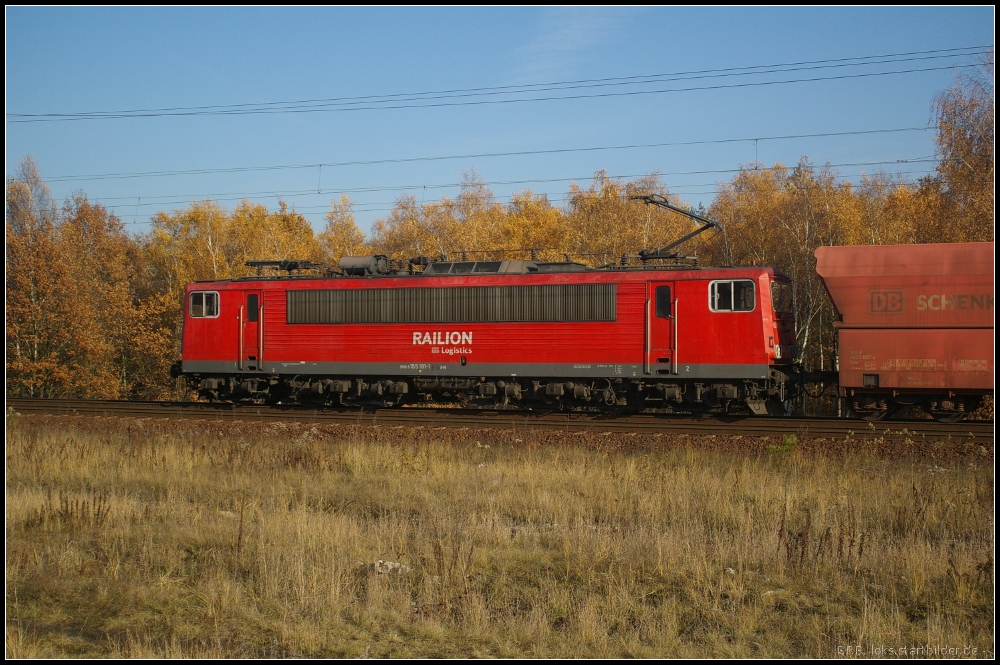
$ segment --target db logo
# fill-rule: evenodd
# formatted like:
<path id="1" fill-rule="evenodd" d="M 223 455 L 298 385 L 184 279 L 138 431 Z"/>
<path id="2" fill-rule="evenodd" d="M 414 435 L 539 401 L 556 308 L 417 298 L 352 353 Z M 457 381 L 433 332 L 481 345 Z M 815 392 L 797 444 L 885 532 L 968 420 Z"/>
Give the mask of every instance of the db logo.
<path id="1" fill-rule="evenodd" d="M 869 309 L 870 313 L 898 313 L 903 311 L 903 296 L 902 292 L 892 291 L 888 292 L 876 291 L 871 291 L 869 299 Z"/>

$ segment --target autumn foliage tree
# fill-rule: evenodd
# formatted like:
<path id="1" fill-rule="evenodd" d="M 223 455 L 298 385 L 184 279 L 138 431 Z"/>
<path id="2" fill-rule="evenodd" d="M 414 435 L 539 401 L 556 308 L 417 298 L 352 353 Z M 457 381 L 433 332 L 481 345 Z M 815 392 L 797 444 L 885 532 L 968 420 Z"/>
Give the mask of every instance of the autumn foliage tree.
<path id="1" fill-rule="evenodd" d="M 36 397 L 68 396 L 87 392 L 88 380 L 84 368 L 89 340 L 80 326 L 74 301 L 75 286 L 65 260 L 65 252 L 57 237 L 57 210 L 33 160 L 27 158 L 20 163 L 15 175 L 6 182 L 5 256 L 6 374 L 8 394 Z"/>
<path id="2" fill-rule="evenodd" d="M 154 397 L 160 393 L 153 377 L 161 376 L 168 366 L 161 352 L 173 348 L 169 334 L 164 330 L 162 314 L 166 304 L 162 298 L 142 287 L 142 272 L 138 271 L 140 248 L 134 239 L 126 233 L 120 220 L 102 206 L 90 203 L 84 195 L 78 194 L 64 204 L 59 233 L 69 269 L 75 277 L 75 301 L 80 322 L 92 339 L 88 353 L 87 371 L 95 387 L 88 394 L 104 397 Z"/>
<path id="3" fill-rule="evenodd" d="M 444 198 L 436 202 L 420 203 L 411 195 L 402 195 L 388 216 L 373 223 L 369 245 L 376 252 L 403 260 L 415 256 L 442 257 L 460 257 L 463 252 L 515 247 L 516 239 L 505 235 L 497 225 L 502 223 L 504 215 L 502 207 L 474 170 L 465 174 L 458 194 L 454 199 Z M 485 258 L 492 253 L 487 251 L 473 258 Z"/>
<path id="4" fill-rule="evenodd" d="M 139 297 L 143 275 L 137 269 L 140 248 L 115 216 L 101 206 L 91 204 L 82 193 L 75 195 L 57 211 L 32 159 L 23 160 L 15 177 L 7 181 L 6 256 L 7 300 L 7 394 L 53 397 L 103 397 L 112 398 L 159 395 L 156 380 L 166 369 L 155 362 L 156 349 L 165 342 L 157 317 L 163 301 L 153 293 L 147 301 Z"/>
<path id="5" fill-rule="evenodd" d="M 615 263 L 624 255 L 635 255 L 639 250 L 660 248 L 694 229 L 696 225 L 692 220 L 678 213 L 645 203 L 635 197 L 647 195 L 658 195 L 680 206 L 684 203 L 672 196 L 656 174 L 630 181 L 608 178 L 603 171 L 596 174 L 588 188 L 571 185 L 567 205 L 567 236 L 571 250 L 581 256 L 590 254 L 601 263 Z"/>
<path id="6" fill-rule="evenodd" d="M 969 74 L 958 75 L 955 85 L 935 97 L 934 107 L 937 130 L 936 143 L 940 159 L 936 174 L 923 183 L 924 188 L 942 197 L 936 216 L 920 235 L 919 242 L 952 242 L 993 240 L 995 233 L 994 183 L 995 179 L 995 119 L 994 54 L 990 50 L 980 68 Z"/>
<path id="7" fill-rule="evenodd" d="M 353 204 L 346 195 L 342 195 L 340 199 L 331 201 L 331 206 L 325 217 L 326 223 L 325 228 L 319 233 L 317 237 L 323 262 L 334 267 L 341 256 L 363 255 L 368 253 L 365 235 L 357 226 L 353 212 Z"/>

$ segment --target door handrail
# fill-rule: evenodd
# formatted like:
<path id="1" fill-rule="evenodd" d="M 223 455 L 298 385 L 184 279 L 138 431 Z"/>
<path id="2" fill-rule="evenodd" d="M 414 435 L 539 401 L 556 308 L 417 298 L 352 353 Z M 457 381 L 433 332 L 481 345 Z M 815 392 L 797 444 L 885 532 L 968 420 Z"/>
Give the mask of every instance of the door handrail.
<path id="1" fill-rule="evenodd" d="M 239 309 L 238 317 L 239 339 L 238 364 L 238 370 L 242 372 L 243 368 L 244 342 L 244 331 L 243 314 L 244 308 L 242 304 Z"/>
<path id="2" fill-rule="evenodd" d="M 644 374 L 651 374 L 650 364 L 651 344 L 651 318 L 650 305 L 651 301 L 648 295 L 648 286 L 647 288 L 647 296 L 645 308 L 645 318 L 646 322 L 645 331 L 645 345 L 644 360 Z"/>
<path id="3" fill-rule="evenodd" d="M 672 353 L 673 374 L 678 375 L 678 365 L 677 356 L 679 344 L 678 339 L 679 297 L 674 299 L 673 320 L 673 326 Z"/>

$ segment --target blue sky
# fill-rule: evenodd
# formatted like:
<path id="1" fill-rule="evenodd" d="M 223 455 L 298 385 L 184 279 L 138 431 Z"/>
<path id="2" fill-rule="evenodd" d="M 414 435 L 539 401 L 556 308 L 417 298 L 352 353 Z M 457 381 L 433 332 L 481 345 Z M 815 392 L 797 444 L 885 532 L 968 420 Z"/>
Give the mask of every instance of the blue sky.
<path id="1" fill-rule="evenodd" d="M 137 8 L 7 7 L 6 12 L 6 174 L 11 175 L 23 155 L 34 156 L 57 201 L 79 190 L 113 210 L 134 233 L 146 231 L 151 214 L 185 207 L 190 201 L 211 197 L 230 209 L 243 197 L 275 208 L 280 197 L 321 229 L 331 199 L 346 193 L 355 202 L 357 223 L 365 231 L 405 193 L 425 202 L 453 195 L 465 172 L 474 169 L 502 201 L 524 189 L 546 194 L 559 206 L 572 180 L 586 187 L 597 170 L 628 177 L 659 172 L 669 188 L 688 203 L 710 205 L 718 184 L 750 162 L 794 164 L 804 155 L 818 164 L 830 163 L 847 180 L 881 169 L 913 179 L 933 170 L 934 134 L 929 128 L 932 99 L 976 60 L 975 50 L 943 50 L 994 45 L 993 7 L 870 8 Z M 375 100 L 353 100 L 362 110 L 253 114 L 163 115 L 75 121 L 13 122 L 53 114 L 217 106 L 229 111 L 247 109 L 236 105 L 490 88 L 474 96 L 408 102 L 424 108 L 378 108 Z M 498 87 L 590 81 L 560 90 L 513 92 Z M 909 131 L 775 139 L 779 137 L 889 129 Z M 624 77 L 702 72 L 714 71 L 638 82 Z M 751 74 L 744 68 L 785 64 L 779 72 Z M 522 101 L 545 96 L 589 96 L 562 100 Z M 486 156 L 492 153 L 568 151 L 552 153 Z M 881 62 L 846 59 L 890 55 Z"/>

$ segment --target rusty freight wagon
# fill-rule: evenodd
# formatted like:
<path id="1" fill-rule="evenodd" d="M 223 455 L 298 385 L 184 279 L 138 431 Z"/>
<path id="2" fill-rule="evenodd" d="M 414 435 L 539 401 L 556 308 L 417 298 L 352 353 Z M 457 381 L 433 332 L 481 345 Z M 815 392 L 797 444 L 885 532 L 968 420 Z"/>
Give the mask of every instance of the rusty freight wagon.
<path id="1" fill-rule="evenodd" d="M 994 243 L 980 243 L 822 247 L 816 250 L 817 268 L 836 310 L 839 357 L 839 390 L 854 412 L 870 419 L 882 419 L 902 405 L 918 404 L 939 420 L 957 420 L 978 407 L 983 397 L 994 392 Z"/>

